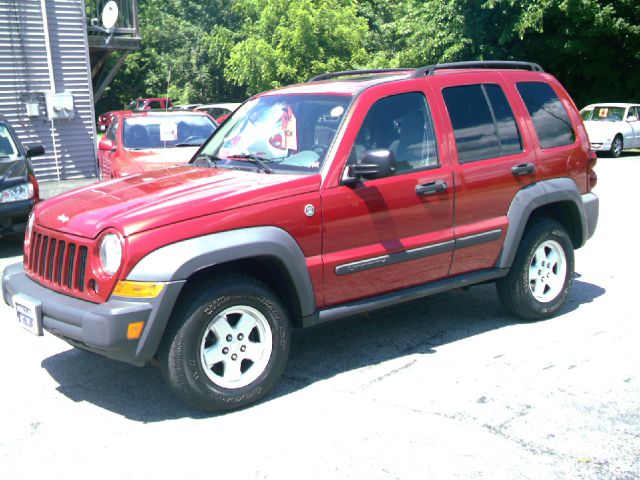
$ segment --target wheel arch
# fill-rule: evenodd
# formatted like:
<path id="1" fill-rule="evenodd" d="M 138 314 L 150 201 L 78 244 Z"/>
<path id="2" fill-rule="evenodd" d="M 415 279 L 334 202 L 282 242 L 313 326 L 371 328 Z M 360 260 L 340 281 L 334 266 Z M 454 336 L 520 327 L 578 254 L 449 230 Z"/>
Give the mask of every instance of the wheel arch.
<path id="1" fill-rule="evenodd" d="M 497 268 L 510 268 L 514 259 L 523 236 L 529 227 L 541 218 L 550 218 L 556 220 L 564 226 L 568 233 L 575 249 L 580 248 L 586 241 L 589 235 L 586 214 L 582 205 L 581 194 L 575 182 L 568 178 L 560 178 L 540 182 L 522 189 L 515 196 L 507 213 L 509 224 L 503 248 L 497 262 Z"/>
<path id="2" fill-rule="evenodd" d="M 206 281 L 223 274 L 238 273 L 256 278 L 273 290 L 279 296 L 291 315 L 294 326 L 299 318 L 312 314 L 316 308 L 314 293 L 304 254 L 297 243 L 290 234 L 280 228 L 264 226 L 221 232 L 186 240 L 165 246 L 145 256 L 129 273 L 126 280 L 139 281 L 170 281 L 185 280 L 186 283 L 180 295 L 182 297 L 201 281 Z"/>

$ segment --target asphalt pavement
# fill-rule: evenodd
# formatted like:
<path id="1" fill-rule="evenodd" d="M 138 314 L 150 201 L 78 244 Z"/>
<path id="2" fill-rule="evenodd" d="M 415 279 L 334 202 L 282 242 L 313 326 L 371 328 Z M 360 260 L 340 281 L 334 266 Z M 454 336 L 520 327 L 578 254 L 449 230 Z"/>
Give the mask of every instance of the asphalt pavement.
<path id="1" fill-rule="evenodd" d="M 479 478 L 497 479 L 640 479 L 640 321 L 636 273 L 640 266 L 636 245 L 639 234 L 636 193 L 640 179 L 640 156 L 627 155 L 619 159 L 601 158 L 596 168 L 600 179 L 595 191 L 601 198 L 600 222 L 594 238 L 576 253 L 576 280 L 567 303 L 555 319 L 522 324 L 502 310 L 491 284 L 450 292 L 349 321 L 295 333 L 290 363 L 281 382 L 263 402 L 244 410 L 217 416 L 205 415 L 182 404 L 167 390 L 160 372 L 152 366 L 136 368 L 75 349 L 49 334 L 38 338 L 19 328 L 12 309 L 0 305 L 0 480 L 89 478 L 96 479 L 378 479 Z M 21 259 L 21 239 L 1 239 L 0 268 Z"/>

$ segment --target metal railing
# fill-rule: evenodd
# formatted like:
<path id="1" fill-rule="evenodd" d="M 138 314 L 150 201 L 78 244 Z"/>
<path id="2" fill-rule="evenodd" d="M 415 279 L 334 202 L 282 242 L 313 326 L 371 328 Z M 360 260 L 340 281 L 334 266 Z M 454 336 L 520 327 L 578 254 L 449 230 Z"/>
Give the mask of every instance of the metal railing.
<path id="1" fill-rule="evenodd" d="M 118 16 L 117 21 L 112 31 L 108 31 L 103 28 L 102 20 L 101 16 L 105 6 L 109 0 L 86 0 L 87 28 L 89 35 L 100 36 L 130 36 L 139 37 L 138 10 L 137 0 L 115 0 L 118 7 Z"/>

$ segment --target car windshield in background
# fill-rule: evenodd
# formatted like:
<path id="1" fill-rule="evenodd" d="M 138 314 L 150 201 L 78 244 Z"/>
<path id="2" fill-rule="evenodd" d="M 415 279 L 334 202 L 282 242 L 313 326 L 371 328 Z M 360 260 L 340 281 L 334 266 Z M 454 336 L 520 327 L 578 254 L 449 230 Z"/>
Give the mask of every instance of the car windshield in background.
<path id="1" fill-rule="evenodd" d="M 213 132 L 216 127 L 214 123 L 209 117 L 202 115 L 148 115 L 150 116 L 130 117 L 124 119 L 123 140 L 124 147 L 130 149 L 152 149 L 202 145 Z"/>
<path id="2" fill-rule="evenodd" d="M 0 124 L 0 160 L 6 160 L 8 159 L 13 160 L 19 157 L 19 152 L 8 130 L 4 125 Z"/>
<path id="3" fill-rule="evenodd" d="M 247 102 L 231 117 L 230 121 L 225 122 L 201 152 L 202 156 L 216 160 L 216 166 L 234 165 L 251 160 L 255 168 L 255 158 L 268 165 L 270 170 L 282 173 L 309 173 L 318 172 L 351 101 L 351 96 L 299 94 L 301 95 L 268 95 Z"/>
<path id="4" fill-rule="evenodd" d="M 603 106 L 599 106 L 589 110 L 582 110 L 581 115 L 583 121 L 622 121 L 624 117 L 625 108 L 621 107 Z"/>

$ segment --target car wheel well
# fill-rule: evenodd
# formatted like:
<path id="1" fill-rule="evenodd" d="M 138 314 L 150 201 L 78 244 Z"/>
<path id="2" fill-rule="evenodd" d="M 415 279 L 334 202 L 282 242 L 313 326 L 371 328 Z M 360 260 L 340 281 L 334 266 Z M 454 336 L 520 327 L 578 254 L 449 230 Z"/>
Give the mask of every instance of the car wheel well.
<path id="1" fill-rule="evenodd" d="M 562 201 L 541 206 L 532 212 L 526 224 L 525 231 L 527 231 L 536 223 L 543 218 L 553 219 L 563 225 L 569 235 L 575 250 L 583 245 L 583 227 L 580 219 L 580 215 L 577 207 L 572 201 Z"/>
<path id="2" fill-rule="evenodd" d="M 289 314 L 293 327 L 300 327 L 300 305 L 296 293 L 295 286 L 284 265 L 277 258 L 265 256 L 232 261 L 207 267 L 193 273 L 188 279 L 181 293 L 177 303 L 183 298 L 189 297 L 190 292 L 199 288 L 205 283 L 209 283 L 222 276 L 235 275 L 241 275 L 254 278 L 269 287 L 279 298 Z"/>

